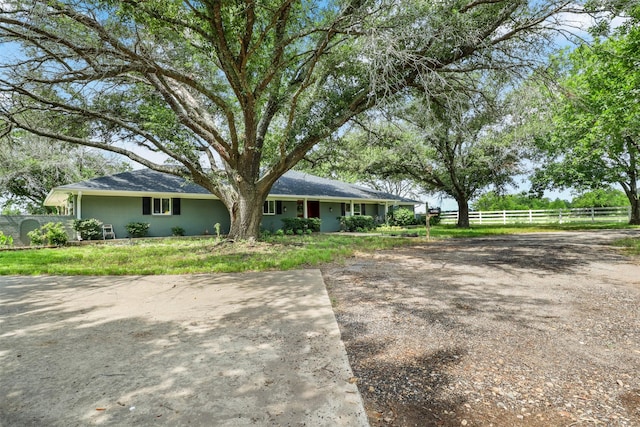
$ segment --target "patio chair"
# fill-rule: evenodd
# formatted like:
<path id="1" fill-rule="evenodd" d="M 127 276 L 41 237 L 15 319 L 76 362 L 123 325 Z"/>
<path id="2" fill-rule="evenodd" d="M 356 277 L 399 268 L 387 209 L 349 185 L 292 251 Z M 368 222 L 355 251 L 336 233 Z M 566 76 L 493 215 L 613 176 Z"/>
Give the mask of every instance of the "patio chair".
<path id="1" fill-rule="evenodd" d="M 107 240 L 105 239 L 110 236 L 111 238 L 116 239 L 116 236 L 112 224 L 103 224 L 102 228 L 103 240 Z"/>

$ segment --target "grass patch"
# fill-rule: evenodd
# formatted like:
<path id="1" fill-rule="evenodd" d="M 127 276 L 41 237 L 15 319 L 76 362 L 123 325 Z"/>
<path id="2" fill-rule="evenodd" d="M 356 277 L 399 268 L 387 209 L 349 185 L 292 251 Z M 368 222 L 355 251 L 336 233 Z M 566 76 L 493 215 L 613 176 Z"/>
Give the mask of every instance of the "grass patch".
<path id="1" fill-rule="evenodd" d="M 622 248 L 624 253 L 631 256 L 640 256 L 640 237 L 638 238 L 626 238 L 615 241 L 612 245 Z"/>
<path id="2" fill-rule="evenodd" d="M 311 236 L 272 237 L 269 241 L 250 243 L 243 242 L 231 244 L 218 242 L 213 239 L 148 239 L 133 240 L 131 244 L 125 241 L 102 244 L 0 252 L 0 275 L 145 275 L 282 270 L 313 266 L 346 258 L 358 251 L 370 251 L 390 248 L 411 243 L 410 239 L 388 239 L 377 237 L 355 237 L 347 235 L 315 235 Z"/>
<path id="3" fill-rule="evenodd" d="M 421 237 L 426 236 L 426 228 L 390 229 L 381 231 L 379 236 L 363 236 L 351 233 L 304 236 L 273 236 L 267 240 L 251 244 L 244 242 L 231 244 L 218 242 L 213 238 L 182 238 L 122 240 L 108 243 L 47 249 L 34 249 L 15 251 L 0 251 L 0 275 L 146 275 L 283 270 L 316 266 L 324 263 L 343 260 L 358 252 L 370 252 L 402 246 L 426 243 L 422 238 L 402 238 L 403 234 L 417 234 Z M 431 227 L 431 238 L 438 239 L 460 237 L 477 237 L 491 235 L 530 232 L 596 229 L 630 228 L 620 224 L 572 224 L 546 225 L 504 225 L 473 226 L 468 229 L 459 229 L 450 225 Z M 634 241 L 636 251 L 640 252 L 640 241 Z M 395 233 L 395 238 L 388 237 Z"/>
<path id="4" fill-rule="evenodd" d="M 469 228 L 458 228 L 454 225 L 440 225 L 431 227 L 430 236 L 434 238 L 464 238 L 521 233 L 544 232 L 573 231 L 599 230 L 606 229 L 619 229 L 638 228 L 624 223 L 600 223 L 586 222 L 582 223 L 574 222 L 576 223 L 557 224 L 559 223 L 547 224 L 537 224 L 473 225 Z M 426 228 L 422 226 L 418 228 L 408 228 L 390 227 L 381 229 L 381 233 L 385 235 L 397 235 L 399 236 L 416 233 L 420 236 L 426 236 Z"/>

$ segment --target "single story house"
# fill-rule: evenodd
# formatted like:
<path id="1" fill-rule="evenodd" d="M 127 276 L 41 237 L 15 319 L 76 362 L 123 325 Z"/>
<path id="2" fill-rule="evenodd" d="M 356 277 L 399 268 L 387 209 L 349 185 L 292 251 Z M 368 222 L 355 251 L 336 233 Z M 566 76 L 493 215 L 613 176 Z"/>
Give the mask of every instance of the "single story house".
<path id="1" fill-rule="evenodd" d="M 173 227 L 182 227 L 187 235 L 214 234 L 214 224 L 219 223 L 224 234 L 229 231 L 230 221 L 227 209 L 218 198 L 200 186 L 179 177 L 147 169 L 141 169 L 56 187 L 51 190 L 43 204 L 47 206 L 57 207 L 59 214 L 72 216 L 78 219 L 96 218 L 106 224 L 112 224 L 117 237 L 127 237 L 126 224 L 133 222 L 150 223 L 149 236 L 171 236 Z M 321 218 L 321 232 L 339 231 L 340 227 L 339 216 L 369 215 L 382 221 L 391 206 L 401 206 L 412 210 L 420 202 L 342 182 L 295 171 L 289 171 L 275 183 L 263 207 L 262 228 L 273 231 L 282 228 L 282 218 L 288 217 Z"/>

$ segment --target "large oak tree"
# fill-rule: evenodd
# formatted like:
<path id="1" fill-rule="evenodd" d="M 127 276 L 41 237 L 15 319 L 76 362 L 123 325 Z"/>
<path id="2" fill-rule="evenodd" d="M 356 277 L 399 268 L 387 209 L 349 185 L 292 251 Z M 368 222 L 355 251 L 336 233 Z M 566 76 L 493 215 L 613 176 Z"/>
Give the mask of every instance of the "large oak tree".
<path id="1" fill-rule="evenodd" d="M 640 176 L 640 72 L 638 68 L 640 61 L 640 28 L 631 25 L 620 30 L 618 34 L 589 46 L 585 45 L 560 58 L 558 84 L 547 91 L 549 109 L 546 113 L 552 126 L 538 127 L 546 131 L 537 135 L 536 146 L 542 152 L 544 163 L 535 173 L 534 182 L 540 187 L 591 189 L 606 188 L 613 184 L 621 185 L 631 205 L 631 224 L 640 224 L 640 195 L 638 183 Z"/>
<path id="2" fill-rule="evenodd" d="M 5 53 L 0 61 L 0 118 L 8 129 L 22 129 L 42 137 L 104 149 L 121 154 L 152 169 L 186 177 L 215 194 L 227 207 L 231 220 L 230 238 L 245 238 L 258 236 L 263 202 L 277 178 L 295 165 L 312 147 L 341 128 L 352 117 L 372 107 L 385 97 L 401 95 L 408 86 L 431 87 L 441 85 L 442 77 L 493 67 L 522 66 L 523 52 L 545 45 L 538 38 L 555 24 L 550 18 L 573 4 L 569 1 L 553 0 L 398 0 L 317 0 L 144 0 L 5 0 L 0 3 L 0 47 Z M 162 153 L 171 160 L 167 163 L 155 162 L 140 149 Z M 32 112 L 44 113 L 45 118 L 34 123 Z"/>

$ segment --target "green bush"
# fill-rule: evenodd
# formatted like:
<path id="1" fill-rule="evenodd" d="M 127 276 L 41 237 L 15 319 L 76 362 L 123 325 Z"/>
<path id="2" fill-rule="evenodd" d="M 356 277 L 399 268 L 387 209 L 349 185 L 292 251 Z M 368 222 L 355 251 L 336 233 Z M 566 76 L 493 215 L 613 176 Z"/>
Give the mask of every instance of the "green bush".
<path id="1" fill-rule="evenodd" d="M 289 231 L 296 234 L 306 233 L 306 230 L 310 230 L 313 232 L 319 232 L 320 230 L 321 220 L 318 218 L 294 218 L 282 218 L 283 225 L 283 229 L 286 234 L 290 234 L 287 232 Z M 298 233 L 299 230 L 302 233 Z"/>
<path id="2" fill-rule="evenodd" d="M 185 234 L 185 229 L 179 226 L 175 226 L 171 228 L 172 234 L 174 236 L 184 236 Z"/>
<path id="3" fill-rule="evenodd" d="M 376 229 L 376 224 L 374 219 L 372 216 L 364 215 L 358 216 L 338 217 L 341 224 L 341 229 L 351 232 L 359 232 L 368 231 Z"/>
<path id="4" fill-rule="evenodd" d="M 439 225 L 441 221 L 441 216 L 439 215 L 432 215 L 429 220 L 430 227 L 431 226 Z M 426 220 L 425 215 L 416 215 L 416 224 L 419 225 L 426 225 Z"/>
<path id="5" fill-rule="evenodd" d="M 411 210 L 404 208 L 399 208 L 391 211 L 391 217 L 390 221 L 391 225 L 403 226 L 418 225 L 414 214 Z"/>
<path id="6" fill-rule="evenodd" d="M 150 225 L 149 223 L 135 222 L 129 222 L 126 226 L 127 231 L 130 237 L 135 238 L 143 237 L 147 236 Z"/>
<path id="7" fill-rule="evenodd" d="M 31 245 L 46 245 L 61 246 L 67 243 L 68 239 L 68 236 L 61 223 L 56 223 L 50 222 L 37 229 L 27 233 L 28 238 L 29 237 Z"/>
<path id="8" fill-rule="evenodd" d="M 94 240 L 102 238 L 102 227 L 103 223 L 97 219 L 93 218 L 89 219 L 78 219 L 74 220 L 73 225 L 73 229 L 79 233 L 82 240 Z"/>
<path id="9" fill-rule="evenodd" d="M 14 241 L 13 237 L 9 235 L 5 235 L 1 230 L 0 233 L 0 246 L 12 246 L 14 242 Z"/>

